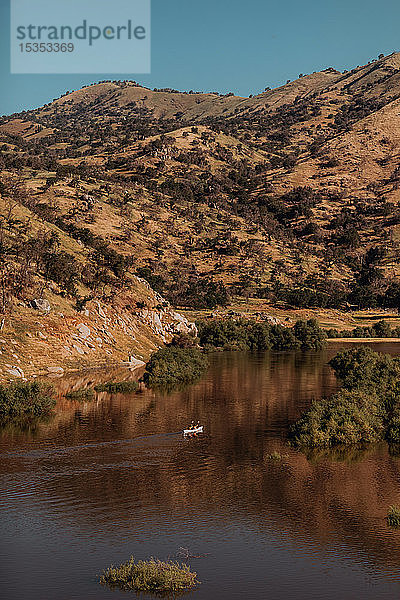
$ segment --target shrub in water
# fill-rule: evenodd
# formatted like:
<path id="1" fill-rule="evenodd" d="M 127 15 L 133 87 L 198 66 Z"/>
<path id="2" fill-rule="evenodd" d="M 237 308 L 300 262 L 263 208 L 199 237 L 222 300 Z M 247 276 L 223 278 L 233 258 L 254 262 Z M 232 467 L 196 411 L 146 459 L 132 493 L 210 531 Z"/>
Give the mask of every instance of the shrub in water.
<path id="1" fill-rule="evenodd" d="M 191 383 L 197 380 L 204 372 L 209 364 L 206 356 L 202 352 L 195 348 L 166 347 L 161 349 L 153 354 L 146 366 L 146 370 L 143 376 L 145 383 L 151 387 L 168 387 L 183 383 Z"/>
<path id="2" fill-rule="evenodd" d="M 374 352 L 370 348 L 360 347 L 338 353 L 329 363 L 342 383 L 343 389 L 327 400 L 315 402 L 311 407 L 291 429 L 290 438 L 295 445 L 311 447 L 324 447 L 345 444 L 364 444 L 386 438 L 391 445 L 400 445 L 400 359 Z"/>
<path id="3" fill-rule="evenodd" d="M 164 562 L 152 558 L 147 561 L 141 561 L 135 562 L 132 556 L 129 561 L 117 567 L 112 566 L 104 571 L 100 578 L 100 583 L 112 587 L 117 587 L 124 590 L 133 590 L 139 592 L 147 592 L 164 594 L 170 592 L 182 592 L 194 587 L 198 582 L 196 573 L 190 571 L 190 567 L 185 564 L 181 564 L 174 562 Z"/>
<path id="4" fill-rule="evenodd" d="M 18 382 L 7 385 L 0 385 L 0 417 L 18 417 L 23 416 L 36 417 L 50 412 L 56 403 L 54 396 L 54 390 L 52 386 L 42 382 L 35 381 L 33 382 Z"/>
<path id="5" fill-rule="evenodd" d="M 100 392 L 117 393 L 126 394 L 134 392 L 138 390 L 138 383 L 135 381 L 123 381 L 119 382 L 110 382 L 96 385 L 94 389 L 96 392 Z"/>
<path id="6" fill-rule="evenodd" d="M 326 334 L 319 326 L 315 319 L 310 319 L 307 321 L 297 321 L 293 329 L 294 336 L 299 343 L 302 349 L 319 350 L 323 347 L 326 338 Z"/>
<path id="7" fill-rule="evenodd" d="M 394 447 L 399 447 L 400 443 L 400 406 L 395 406 L 391 414 L 391 418 L 389 419 L 385 436 L 386 439 L 389 444 Z"/>
<path id="8" fill-rule="evenodd" d="M 314 447 L 326 447 L 344 444 L 363 444 L 377 441 L 382 438 L 384 428 L 379 404 L 376 397 L 371 393 L 367 394 L 363 391 L 355 391 L 341 390 L 329 399 L 314 402 L 311 407 L 294 425 L 291 429 L 289 435 L 292 444 L 297 446 Z"/>
<path id="9" fill-rule="evenodd" d="M 244 319 L 227 319 L 223 320 L 200 321 L 196 322 L 198 329 L 200 345 L 212 348 L 239 349 L 249 349 L 248 338 L 245 325 L 251 322 Z M 268 347 L 270 347 L 268 342 Z"/>
<path id="10" fill-rule="evenodd" d="M 266 456 L 268 460 L 276 461 L 280 461 L 283 459 L 288 458 L 288 454 L 282 454 L 277 451 L 274 451 Z"/>
<path id="11" fill-rule="evenodd" d="M 383 394 L 394 389 L 400 378 L 400 361 L 388 355 L 376 352 L 364 346 L 339 352 L 329 363 L 334 370 L 336 375 L 347 389 L 353 389 L 361 387 L 365 388 L 367 387 L 378 391 L 378 393 Z"/>
<path id="12" fill-rule="evenodd" d="M 81 402 L 93 400 L 94 396 L 94 392 L 92 388 L 84 388 L 74 391 L 68 392 L 65 397 L 71 400 L 81 401 Z"/>
<path id="13" fill-rule="evenodd" d="M 389 510 L 387 516 L 387 522 L 389 526 L 398 528 L 399 526 L 400 528 L 400 507 L 396 506 L 397 505 L 393 505 L 389 507 Z"/>

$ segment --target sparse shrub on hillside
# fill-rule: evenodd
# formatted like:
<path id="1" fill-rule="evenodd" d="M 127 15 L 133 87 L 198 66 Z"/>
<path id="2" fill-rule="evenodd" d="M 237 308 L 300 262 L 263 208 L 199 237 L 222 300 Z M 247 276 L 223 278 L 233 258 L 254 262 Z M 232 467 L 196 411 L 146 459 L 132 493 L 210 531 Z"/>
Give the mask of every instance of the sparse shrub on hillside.
<path id="1" fill-rule="evenodd" d="M 77 297 L 76 299 L 75 308 L 78 312 L 82 312 L 85 308 L 86 304 L 93 299 L 91 295 L 89 295 L 85 297 Z"/>
<path id="2" fill-rule="evenodd" d="M 316 307 L 327 307 L 330 303 L 331 297 L 325 292 L 305 287 L 296 287 L 288 286 L 286 287 L 281 287 L 276 294 L 277 299 L 285 301 L 288 304 L 292 306 L 301 308 Z"/>
<path id="3" fill-rule="evenodd" d="M 228 292 L 225 286 L 222 282 L 207 278 L 191 277 L 187 283 L 182 282 L 174 283 L 165 294 L 168 299 L 173 305 L 196 309 L 209 308 L 214 308 L 218 306 L 226 306 L 229 301 L 229 297 Z"/>
<path id="4" fill-rule="evenodd" d="M 326 160 L 321 162 L 320 165 L 321 167 L 325 169 L 337 167 L 340 164 L 337 158 L 333 157 L 331 157 Z"/>
<path id="5" fill-rule="evenodd" d="M 54 252 L 46 254 L 44 258 L 44 275 L 46 280 L 51 280 L 57 283 L 69 293 L 74 294 L 76 290 L 75 285 L 79 277 L 80 268 L 75 258 L 69 253 L 63 251 L 61 252 Z"/>
<path id="6" fill-rule="evenodd" d="M 132 263 L 132 258 L 121 255 L 111 247 L 109 243 L 100 236 L 94 234 L 87 228 L 82 228 L 68 222 L 63 218 L 56 218 L 56 225 L 65 231 L 75 239 L 79 240 L 87 246 L 93 249 L 92 258 L 99 268 L 103 267 L 112 271 L 116 277 L 122 277 L 126 272 Z"/>
<path id="7" fill-rule="evenodd" d="M 165 289 L 165 282 L 164 278 L 160 275 L 155 274 L 150 267 L 141 267 L 136 270 L 136 275 L 141 278 L 146 280 L 152 288 L 154 290 L 159 293 L 163 293 Z"/>
<path id="8" fill-rule="evenodd" d="M 339 129 L 350 129 L 351 124 L 366 117 L 370 114 L 377 111 L 391 101 L 388 98 L 384 96 L 380 99 L 372 97 L 369 98 L 362 95 L 362 93 L 358 93 L 351 98 L 350 102 L 342 105 L 335 117 L 334 124 Z"/>

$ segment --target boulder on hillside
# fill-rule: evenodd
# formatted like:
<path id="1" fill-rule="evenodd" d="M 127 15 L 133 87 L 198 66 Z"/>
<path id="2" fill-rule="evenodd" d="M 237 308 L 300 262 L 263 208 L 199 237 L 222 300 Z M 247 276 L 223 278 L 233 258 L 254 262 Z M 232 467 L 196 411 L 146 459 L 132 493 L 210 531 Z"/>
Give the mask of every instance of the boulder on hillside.
<path id="1" fill-rule="evenodd" d="M 279 325 L 281 324 L 281 320 L 279 318 L 269 315 L 264 315 L 263 317 L 265 321 L 272 325 Z"/>
<path id="2" fill-rule="evenodd" d="M 13 366 L 11 369 L 7 369 L 7 371 L 11 376 L 20 378 L 24 378 L 24 373 L 22 369 L 21 368 L 17 366 Z"/>
<path id="3" fill-rule="evenodd" d="M 31 302 L 31 306 L 36 309 L 47 313 L 51 311 L 51 306 L 47 299 L 39 298 L 37 299 L 33 299 Z"/>
<path id="4" fill-rule="evenodd" d="M 155 328 L 158 333 L 162 333 L 163 331 L 163 326 L 160 317 L 158 313 L 154 312 L 153 317 L 153 323 Z"/>
<path id="5" fill-rule="evenodd" d="M 86 325 L 82 323 L 80 325 L 79 323 L 76 327 L 79 332 L 79 336 L 84 339 L 86 339 L 90 336 L 91 332 L 90 328 Z"/>
<path id="6" fill-rule="evenodd" d="M 53 374 L 60 374 L 60 375 L 64 373 L 64 369 L 62 367 L 58 366 L 48 366 L 47 369 L 48 373 Z"/>
<path id="7" fill-rule="evenodd" d="M 198 333 L 198 330 L 195 324 L 187 321 L 188 322 L 179 322 L 176 326 L 175 328 L 178 333 L 189 334 L 193 336 L 193 337 L 197 337 Z"/>
<path id="8" fill-rule="evenodd" d="M 135 356 L 131 355 L 130 354 L 128 358 L 129 366 L 132 367 L 136 368 L 145 366 L 146 363 L 144 361 L 137 359 Z"/>
<path id="9" fill-rule="evenodd" d="M 190 328 L 189 327 L 186 323 L 182 322 L 178 322 L 178 323 L 176 326 L 176 331 L 180 333 L 186 333 L 186 334 L 190 332 Z"/>
<path id="10" fill-rule="evenodd" d="M 175 322 L 174 324 L 175 330 L 179 333 L 189 333 L 197 338 L 198 332 L 197 328 L 194 322 L 188 322 L 187 318 L 179 313 L 171 312 L 171 315 Z"/>

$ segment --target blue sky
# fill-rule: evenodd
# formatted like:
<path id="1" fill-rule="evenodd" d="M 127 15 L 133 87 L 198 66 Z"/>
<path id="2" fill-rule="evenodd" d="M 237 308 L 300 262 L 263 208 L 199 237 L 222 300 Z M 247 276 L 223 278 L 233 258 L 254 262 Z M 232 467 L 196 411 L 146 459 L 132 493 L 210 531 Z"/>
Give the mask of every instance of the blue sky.
<path id="1" fill-rule="evenodd" d="M 0 114 L 6 114 L 42 105 L 65 92 L 102 79 L 133 79 L 149 87 L 171 87 L 176 89 L 230 92 L 241 95 L 260 92 L 267 86 L 274 87 L 297 77 L 299 73 L 308 73 L 332 66 L 341 70 L 366 63 L 380 53 L 387 54 L 400 49 L 400 1 L 393 0 L 288 0 L 284 2 L 277 0 L 152 0 L 152 70 L 150 75 L 74 75 L 10 75 L 9 44 L 9 22 L 10 0 L 0 0 L 0 69 L 1 75 L 0 98 Z"/>

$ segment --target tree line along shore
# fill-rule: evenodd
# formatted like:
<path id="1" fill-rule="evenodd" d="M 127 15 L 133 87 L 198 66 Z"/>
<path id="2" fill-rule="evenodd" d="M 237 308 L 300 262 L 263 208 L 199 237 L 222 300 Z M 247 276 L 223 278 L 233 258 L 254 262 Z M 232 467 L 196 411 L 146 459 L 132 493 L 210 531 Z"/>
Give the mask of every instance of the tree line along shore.
<path id="1" fill-rule="evenodd" d="M 332 447 L 340 445 L 363 445 L 383 440 L 391 444 L 400 444 L 400 359 L 374 352 L 369 348 L 362 346 L 339 352 L 329 363 L 341 384 L 340 390 L 330 398 L 314 401 L 312 405 L 290 429 L 288 438 L 291 445 L 298 448 Z M 146 365 L 141 381 L 147 387 L 167 391 L 193 383 L 203 375 L 209 365 L 208 354 L 216 350 L 223 351 L 305 350 L 318 351 L 324 347 L 328 335 L 332 338 L 332 331 L 325 333 L 315 320 L 299 321 L 292 328 L 242 319 L 229 319 L 197 322 L 198 338 L 190 334 L 179 334 L 174 337 L 170 344 L 153 353 Z M 35 380 L 0 386 L 0 423 L 12 420 L 31 421 L 51 413 L 56 403 L 54 390 L 48 382 Z M 71 400 L 86 402 L 92 400 L 98 392 L 119 393 L 135 393 L 141 389 L 136 381 L 124 381 L 107 383 L 71 392 L 65 395 Z M 393 330 L 383 320 L 370 327 L 354 328 L 353 333 L 371 339 L 393 334 Z"/>

